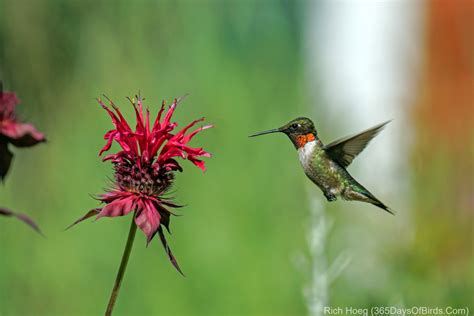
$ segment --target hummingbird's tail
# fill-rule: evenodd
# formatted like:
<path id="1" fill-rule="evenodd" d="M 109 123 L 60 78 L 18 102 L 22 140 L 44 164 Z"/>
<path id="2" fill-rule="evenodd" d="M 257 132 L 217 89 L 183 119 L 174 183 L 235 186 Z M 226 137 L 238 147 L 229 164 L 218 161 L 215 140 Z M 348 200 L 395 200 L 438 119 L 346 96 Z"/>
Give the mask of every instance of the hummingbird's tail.
<path id="1" fill-rule="evenodd" d="M 358 183 L 355 185 L 351 186 L 351 188 L 345 192 L 345 198 L 351 200 L 356 200 L 370 203 L 380 208 L 393 215 L 395 215 L 394 211 L 388 207 L 361 185 Z"/>
<path id="2" fill-rule="evenodd" d="M 385 205 L 379 200 L 372 196 L 370 199 L 372 200 L 368 202 L 384 210 L 393 215 L 395 215 L 394 211 Z"/>

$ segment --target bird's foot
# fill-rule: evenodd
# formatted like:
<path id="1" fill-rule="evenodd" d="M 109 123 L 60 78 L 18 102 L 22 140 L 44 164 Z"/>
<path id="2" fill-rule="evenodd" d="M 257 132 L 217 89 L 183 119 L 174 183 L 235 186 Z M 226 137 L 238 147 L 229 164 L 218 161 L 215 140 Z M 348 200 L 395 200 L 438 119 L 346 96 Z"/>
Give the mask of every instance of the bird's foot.
<path id="1" fill-rule="evenodd" d="M 337 199 L 335 195 L 331 193 L 324 193 L 325 196 L 329 202 L 335 201 Z"/>

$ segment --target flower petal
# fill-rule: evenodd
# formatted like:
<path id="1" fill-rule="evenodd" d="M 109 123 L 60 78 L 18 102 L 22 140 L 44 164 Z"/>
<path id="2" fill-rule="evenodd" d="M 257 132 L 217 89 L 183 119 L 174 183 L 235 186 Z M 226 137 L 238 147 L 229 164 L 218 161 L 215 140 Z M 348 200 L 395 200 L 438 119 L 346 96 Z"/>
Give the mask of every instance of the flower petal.
<path id="1" fill-rule="evenodd" d="M 0 105 L 1 109 L 0 116 L 1 119 L 14 119 L 14 110 L 17 104 L 19 104 L 19 100 L 14 92 L 6 92 L 2 91 L 3 88 L 1 87 L 2 83 L 0 80 Z"/>
<path id="2" fill-rule="evenodd" d="M 3 124 L 0 130 L 0 134 L 2 134 L 8 138 L 9 142 L 18 147 L 29 147 L 41 142 L 47 141 L 46 140 L 43 134 L 37 131 L 33 125 L 24 123 L 19 123 L 11 121 Z"/>
<path id="3" fill-rule="evenodd" d="M 114 217 L 127 215 L 129 213 L 134 210 L 134 206 L 135 198 L 133 197 L 126 197 L 128 198 L 123 198 L 117 199 L 104 206 L 100 212 L 97 216 L 96 219 L 98 219 L 102 217 Z"/>
<path id="4" fill-rule="evenodd" d="M 204 119 L 204 117 L 201 118 L 193 121 L 191 123 L 186 126 L 173 137 L 173 138 L 178 139 L 182 139 L 182 138 L 187 131 L 192 127 L 199 122 L 203 121 Z"/>
<path id="5" fill-rule="evenodd" d="M 154 236 L 160 224 L 161 217 L 158 211 L 155 207 L 152 202 L 147 200 L 142 200 L 143 207 L 137 216 L 136 215 L 135 221 L 138 227 L 144 232 L 147 237 L 147 246 Z"/>
<path id="6" fill-rule="evenodd" d="M 152 132 L 156 131 L 155 130 L 160 128 L 161 126 L 160 120 L 165 107 L 165 100 L 163 100 L 162 103 L 161 107 L 158 113 L 152 128 Z"/>
<path id="7" fill-rule="evenodd" d="M 91 210 L 74 222 L 65 229 L 66 230 L 70 229 L 70 228 L 79 223 L 93 216 L 98 214 L 99 213 L 101 209 L 100 208 L 96 208 Z"/>
<path id="8" fill-rule="evenodd" d="M 162 213 L 161 216 L 161 225 L 165 227 L 168 232 L 168 233 L 172 234 L 171 233 L 169 226 L 170 222 L 170 217 L 171 213 Z"/>
<path id="9" fill-rule="evenodd" d="M 205 125 L 195 130 L 189 134 L 187 135 L 183 138 L 183 142 L 186 143 L 190 141 L 195 135 L 204 130 L 211 128 L 213 128 L 213 125 Z"/>
<path id="10" fill-rule="evenodd" d="M 197 159 L 190 157 L 192 158 L 189 158 L 190 161 L 203 171 L 206 171 L 205 162 L 201 160 Z"/>
<path id="11" fill-rule="evenodd" d="M 100 201 L 108 204 L 114 200 L 118 199 L 132 196 L 133 194 L 128 192 L 124 192 L 117 190 L 111 190 L 99 196 L 97 199 L 100 200 Z"/>
<path id="12" fill-rule="evenodd" d="M 115 130 L 111 130 L 104 135 L 104 139 L 108 140 L 107 141 L 106 145 L 100 150 L 99 155 L 100 156 L 101 156 L 103 152 L 108 151 L 111 147 L 115 136 L 118 132 Z"/>
<path id="13" fill-rule="evenodd" d="M 169 125 L 171 117 L 172 116 L 177 105 L 177 99 L 174 99 L 173 103 L 171 105 L 166 113 L 162 123 L 162 127 L 167 126 Z"/>
<path id="14" fill-rule="evenodd" d="M 20 213 L 16 213 L 6 208 L 0 208 L 0 215 L 7 216 L 12 216 L 18 219 L 23 222 L 29 226 L 38 233 L 43 236 L 44 236 L 39 227 L 31 218 L 24 214 Z"/>
<path id="15" fill-rule="evenodd" d="M 185 276 L 181 269 L 168 244 L 164 235 L 162 228 L 161 227 L 157 229 L 163 246 L 167 254 L 170 261 L 179 273 Z"/>

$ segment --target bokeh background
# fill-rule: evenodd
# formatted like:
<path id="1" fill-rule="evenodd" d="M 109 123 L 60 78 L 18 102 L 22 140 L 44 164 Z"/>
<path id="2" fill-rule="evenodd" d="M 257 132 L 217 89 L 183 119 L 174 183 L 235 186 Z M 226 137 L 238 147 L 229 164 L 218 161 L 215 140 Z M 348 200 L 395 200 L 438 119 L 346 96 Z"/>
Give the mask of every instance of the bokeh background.
<path id="1" fill-rule="evenodd" d="M 0 76 L 7 90 L 15 91 L 21 100 L 19 115 L 46 133 L 49 143 L 15 151 L 15 159 L 5 184 L 0 185 L 0 205 L 34 216 L 47 236 L 43 239 L 19 221 L 0 217 L 0 315 L 102 315 L 113 284 L 128 231 L 129 217 L 87 221 L 64 233 L 63 229 L 98 203 L 89 196 L 101 193 L 113 170 L 97 156 L 111 121 L 94 99 L 105 92 L 132 118 L 126 98 L 140 91 L 153 113 L 162 102 L 189 92 L 191 96 L 177 109 L 175 119 L 182 124 L 202 115 L 217 128 L 201 133 L 193 142 L 213 153 L 205 173 L 184 161 L 185 172 L 176 177 L 177 200 L 187 205 L 173 221 L 170 243 L 187 277 L 181 277 L 170 265 L 158 240 L 146 248 L 144 234 L 138 233 L 114 315 L 323 315 L 323 307 L 421 306 L 474 308 L 473 213 L 474 1 L 375 2 L 361 1 L 227 1 L 120 1 L 0 0 Z M 249 139 L 250 133 L 279 126 L 298 115 L 312 117 L 324 143 L 387 120 L 394 120 L 349 167 L 353 175 L 398 214 L 393 217 L 370 205 L 340 201 L 330 204 L 304 176 L 291 143 L 281 134 Z"/>

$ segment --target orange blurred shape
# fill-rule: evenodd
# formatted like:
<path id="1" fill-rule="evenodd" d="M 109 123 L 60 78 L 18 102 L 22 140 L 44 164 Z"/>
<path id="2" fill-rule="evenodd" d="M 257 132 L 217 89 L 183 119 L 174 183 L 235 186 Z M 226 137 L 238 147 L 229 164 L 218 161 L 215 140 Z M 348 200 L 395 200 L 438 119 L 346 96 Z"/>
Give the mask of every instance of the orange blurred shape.
<path id="1" fill-rule="evenodd" d="M 437 0 L 426 2 L 427 8 L 427 41 L 424 70 L 421 87 L 421 99 L 417 106 L 415 117 L 426 134 L 419 135 L 428 142 L 435 140 L 444 142 L 449 149 L 464 151 L 473 138 L 474 80 L 474 47 L 473 43 L 474 17 L 474 0 L 464 1 Z"/>

